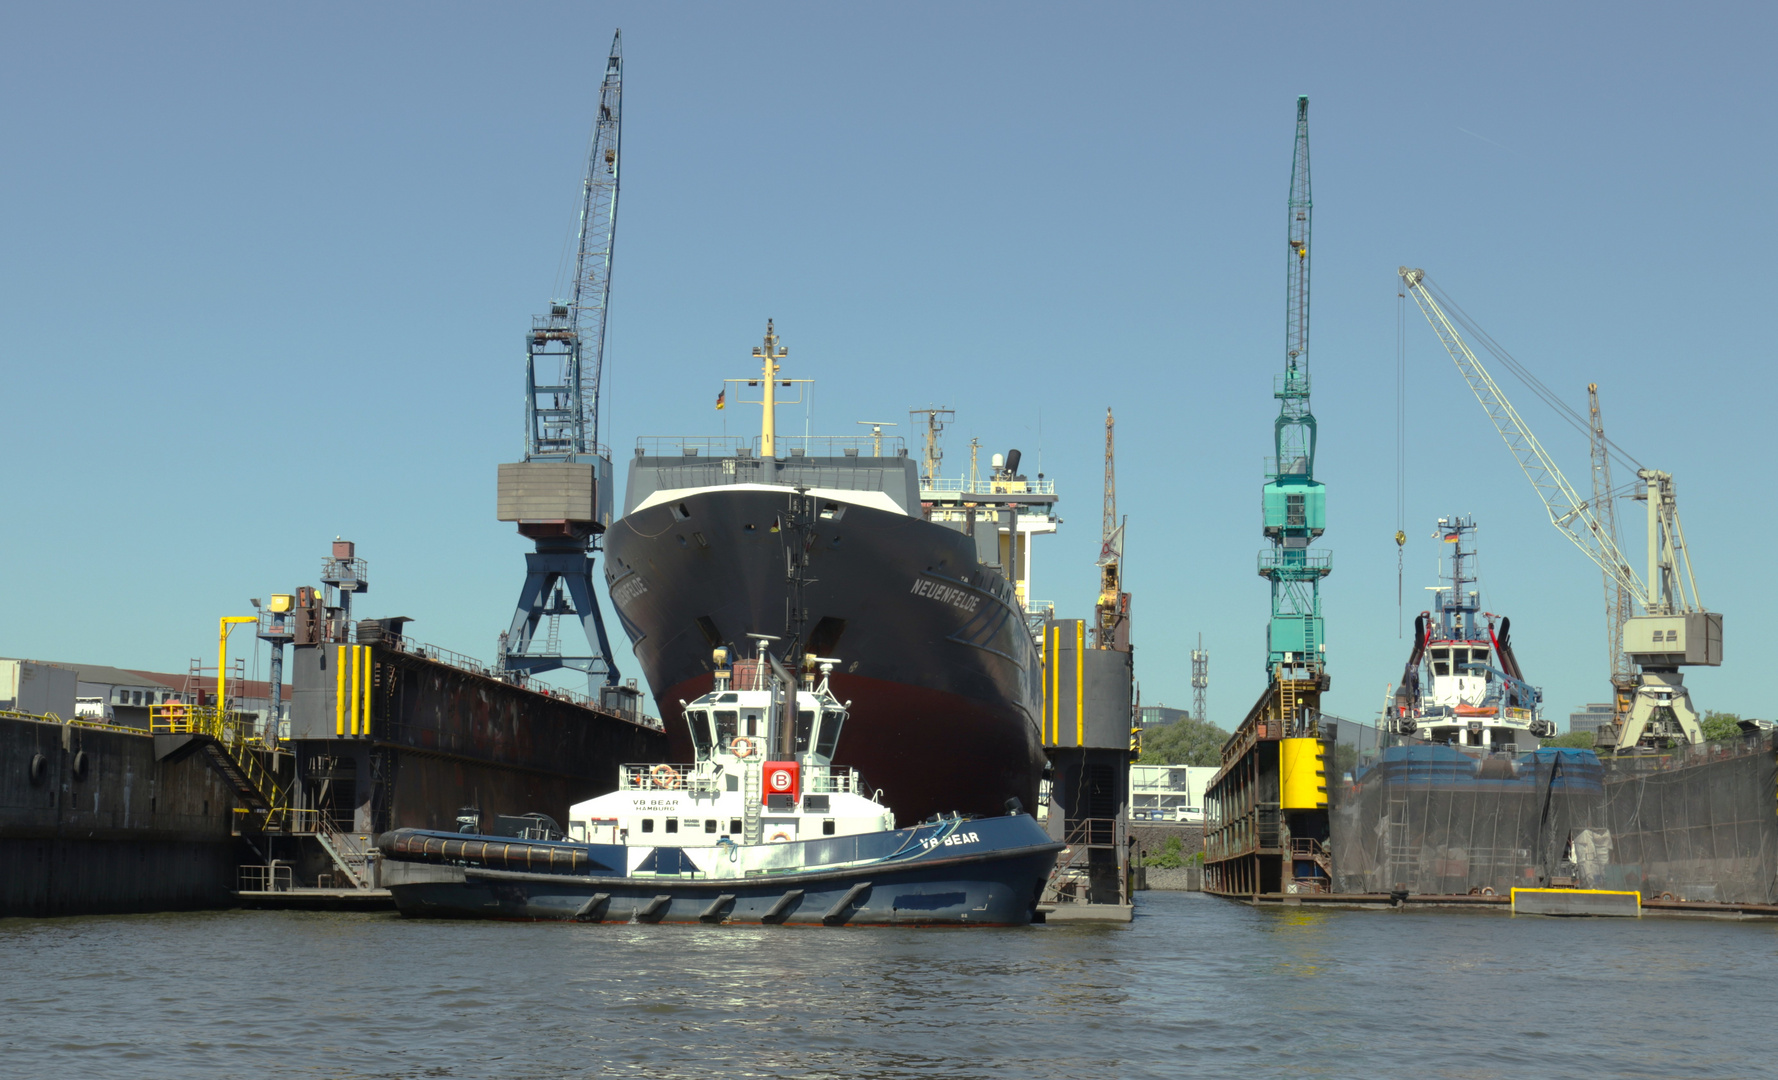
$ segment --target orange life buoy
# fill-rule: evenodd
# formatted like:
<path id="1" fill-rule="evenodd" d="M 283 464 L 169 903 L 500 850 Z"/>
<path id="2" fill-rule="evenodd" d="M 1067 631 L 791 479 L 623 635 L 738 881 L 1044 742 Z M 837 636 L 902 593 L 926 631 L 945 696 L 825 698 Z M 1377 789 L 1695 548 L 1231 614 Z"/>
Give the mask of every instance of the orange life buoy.
<path id="1" fill-rule="evenodd" d="M 672 766 L 665 764 L 656 764 L 651 771 L 654 782 L 657 788 L 670 789 L 679 789 L 683 783 L 682 777 Z"/>
<path id="2" fill-rule="evenodd" d="M 781 831 L 772 835 L 769 842 L 775 843 L 780 842 L 787 842 L 792 838 L 786 833 Z"/>
<path id="3" fill-rule="evenodd" d="M 750 757 L 753 752 L 753 743 L 748 737 L 738 736 L 730 743 L 730 748 L 736 757 L 743 759 Z"/>

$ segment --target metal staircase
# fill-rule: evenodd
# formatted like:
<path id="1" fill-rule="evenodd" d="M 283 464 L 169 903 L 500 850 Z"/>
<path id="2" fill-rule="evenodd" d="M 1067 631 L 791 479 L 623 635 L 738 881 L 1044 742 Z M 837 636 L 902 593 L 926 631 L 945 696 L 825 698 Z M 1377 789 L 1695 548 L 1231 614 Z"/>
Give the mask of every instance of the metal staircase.
<path id="1" fill-rule="evenodd" d="M 373 876 L 370 864 L 369 838 L 341 832 L 325 815 L 318 815 L 318 827 L 313 835 L 354 888 L 368 889 L 373 887 Z"/>
<path id="2" fill-rule="evenodd" d="M 229 785 L 246 812 L 244 825 L 253 831 L 264 831 L 282 825 L 289 808 L 285 794 L 278 786 L 276 776 L 251 744 L 253 736 L 248 726 L 224 708 L 172 702 L 150 706 L 150 733 L 154 737 L 156 760 L 177 759 L 195 750 L 201 752 L 212 769 Z"/>

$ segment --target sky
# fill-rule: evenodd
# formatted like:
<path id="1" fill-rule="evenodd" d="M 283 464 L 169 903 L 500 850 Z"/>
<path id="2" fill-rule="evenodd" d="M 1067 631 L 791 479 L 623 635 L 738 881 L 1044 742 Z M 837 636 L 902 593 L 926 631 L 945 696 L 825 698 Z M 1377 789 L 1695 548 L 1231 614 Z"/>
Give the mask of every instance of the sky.
<path id="1" fill-rule="evenodd" d="M 1064 526 L 1036 545 L 1033 594 L 1067 616 L 1089 616 L 1097 581 L 1105 409 L 1117 413 L 1117 487 L 1143 702 L 1189 706 L 1189 652 L 1200 635 L 1210 656 L 1209 719 L 1232 728 L 1263 689 L 1268 587 L 1257 575 L 1260 488 L 1284 357 L 1286 204 L 1296 95 L 1309 95 L 1314 206 L 1311 367 L 1334 572 L 1323 585 L 1334 715 L 1373 719 L 1409 653 L 1403 634 L 1438 578 L 1438 516 L 1476 517 L 1484 608 L 1511 616 L 1520 662 L 1555 719 L 1608 692 L 1600 573 L 1561 535 L 1412 303 L 1398 339 L 1398 265 L 1419 266 L 1571 406 L 1597 382 L 1608 434 L 1641 463 L 1673 473 L 1702 600 L 1725 617 L 1725 665 L 1689 673 L 1696 706 L 1771 718 L 1761 678 L 1778 636 L 1735 535 L 1770 538 L 1774 145 L 1768 74 L 1778 15 L 1763 5 L 1602 5 L 445 4 L 11 4 L 0 14 L 0 456 L 7 513 L 0 531 L 0 655 L 177 671 L 214 648 L 215 618 L 315 579 L 334 536 L 355 540 L 371 574 L 358 614 L 411 616 L 414 638 L 490 660 L 517 598 L 527 543 L 494 517 L 495 464 L 522 456 L 523 332 L 559 289 L 606 51 L 618 26 L 625 46 L 624 165 L 606 358 L 605 437 L 621 463 L 638 436 L 752 432 L 757 410 L 711 408 L 722 379 L 743 376 L 769 316 L 790 350 L 785 376 L 815 378 L 809 415 L 785 409 L 781 425 L 843 435 L 931 404 L 956 409 L 945 465 L 961 473 L 972 436 L 1056 480 Z M 1589 485 L 1587 441 L 1500 372 L 1496 374 L 1577 488 Z M 1405 508 L 1397 515 L 1397 340 L 1406 350 Z M 1629 546 L 1641 552 L 1640 504 L 1626 504 Z"/>

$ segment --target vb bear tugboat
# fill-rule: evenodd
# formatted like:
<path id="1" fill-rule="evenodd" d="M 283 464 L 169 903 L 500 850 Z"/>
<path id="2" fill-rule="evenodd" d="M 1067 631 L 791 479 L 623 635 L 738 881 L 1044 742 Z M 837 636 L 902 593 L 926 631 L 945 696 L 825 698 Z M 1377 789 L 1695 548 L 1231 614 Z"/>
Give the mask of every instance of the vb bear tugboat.
<path id="1" fill-rule="evenodd" d="M 1039 898 L 1061 848 L 1013 799 L 1002 817 L 939 815 L 911 828 L 896 828 L 893 811 L 869 791 L 858 771 L 831 763 L 852 703 L 837 700 L 828 682 L 837 660 L 803 655 L 795 632 L 783 660 L 770 652 L 776 638 L 756 633 L 757 657 L 731 662 L 726 648 L 716 648 L 714 689 L 682 707 L 697 759 L 691 763 L 624 765 L 617 791 L 572 806 L 566 836 L 549 827 L 520 838 L 401 829 L 381 837 L 382 877 L 403 915 L 530 920 L 808 924 L 1021 925 L 1033 922 Z M 796 537 L 814 509 L 799 491 L 780 523 L 791 555 L 792 628 L 798 631 L 801 585 Z"/>

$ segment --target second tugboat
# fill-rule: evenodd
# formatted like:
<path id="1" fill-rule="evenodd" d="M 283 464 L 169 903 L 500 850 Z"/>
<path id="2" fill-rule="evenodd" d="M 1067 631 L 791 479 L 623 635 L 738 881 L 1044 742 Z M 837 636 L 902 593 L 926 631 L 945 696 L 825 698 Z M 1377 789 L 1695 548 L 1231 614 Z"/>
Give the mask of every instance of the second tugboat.
<path id="1" fill-rule="evenodd" d="M 1465 547 L 1476 527 L 1471 518 L 1439 518 L 1437 537 L 1452 546 L 1447 583 L 1435 590 L 1434 610 L 1416 616 L 1413 649 L 1387 711 L 1385 726 L 1394 733 L 1414 736 L 1434 743 L 1480 748 L 1493 753 L 1536 749 L 1538 739 L 1554 735 L 1554 724 L 1541 716 L 1541 691 L 1525 681 L 1510 641 L 1510 620 L 1481 610 L 1478 591 L 1466 587 L 1476 584 L 1473 545 Z"/>

